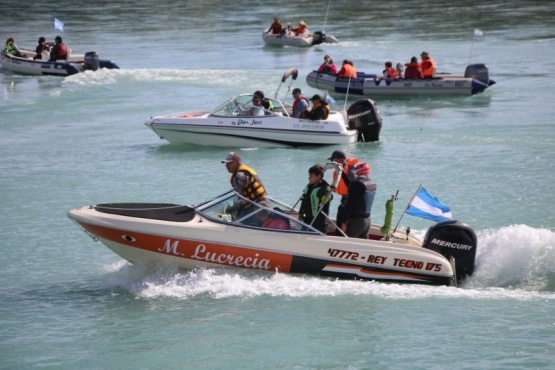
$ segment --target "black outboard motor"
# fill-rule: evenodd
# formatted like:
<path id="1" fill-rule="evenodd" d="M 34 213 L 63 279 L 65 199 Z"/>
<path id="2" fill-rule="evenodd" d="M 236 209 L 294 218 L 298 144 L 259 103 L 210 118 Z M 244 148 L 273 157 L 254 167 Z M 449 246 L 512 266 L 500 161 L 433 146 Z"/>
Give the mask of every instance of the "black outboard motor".
<path id="1" fill-rule="evenodd" d="M 436 224 L 429 228 L 423 242 L 423 247 L 438 252 L 448 259 L 452 256 L 455 260 L 456 275 L 457 283 L 460 283 L 466 276 L 471 276 L 474 271 L 477 246 L 477 238 L 475 232 L 468 225 L 456 220 L 448 220 Z"/>
<path id="2" fill-rule="evenodd" d="M 365 142 L 378 141 L 382 125 L 382 118 L 373 100 L 369 99 L 359 99 L 350 106 L 347 112 L 349 129 L 356 129 L 358 132 L 358 137 L 357 141 Z"/>
<path id="3" fill-rule="evenodd" d="M 485 84 L 485 85 L 490 86 L 494 83 L 489 77 L 489 72 L 488 67 L 484 64 L 471 64 L 466 67 L 464 77 L 467 78 L 472 78 L 477 80 Z"/>
<path id="4" fill-rule="evenodd" d="M 86 52 L 84 58 L 84 62 L 85 70 L 90 70 L 95 71 L 99 69 L 99 57 L 97 53 L 93 51 L 89 52 Z"/>
<path id="5" fill-rule="evenodd" d="M 324 31 L 316 31 L 314 32 L 313 33 L 313 38 L 312 45 L 318 45 L 322 43 L 326 42 L 326 35 Z"/>

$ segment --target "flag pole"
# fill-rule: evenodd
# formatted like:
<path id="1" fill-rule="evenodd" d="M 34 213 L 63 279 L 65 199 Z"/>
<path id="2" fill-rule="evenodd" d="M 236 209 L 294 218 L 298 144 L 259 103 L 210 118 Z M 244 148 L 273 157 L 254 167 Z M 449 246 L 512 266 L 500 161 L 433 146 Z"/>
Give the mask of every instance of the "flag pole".
<path id="1" fill-rule="evenodd" d="M 418 188 L 409 201 L 398 221 L 393 231 L 394 234 L 396 230 L 400 223 L 402 218 L 403 218 L 411 204 L 414 199 L 419 192 L 422 187 L 422 184 L 420 184 Z"/>

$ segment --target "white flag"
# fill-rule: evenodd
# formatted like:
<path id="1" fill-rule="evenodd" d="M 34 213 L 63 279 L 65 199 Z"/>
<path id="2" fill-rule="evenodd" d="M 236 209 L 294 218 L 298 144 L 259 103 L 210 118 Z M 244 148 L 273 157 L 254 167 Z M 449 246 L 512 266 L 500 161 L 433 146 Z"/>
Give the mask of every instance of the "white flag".
<path id="1" fill-rule="evenodd" d="M 64 23 L 59 20 L 56 17 L 54 20 L 54 24 L 55 30 L 58 30 L 62 32 L 64 31 Z"/>

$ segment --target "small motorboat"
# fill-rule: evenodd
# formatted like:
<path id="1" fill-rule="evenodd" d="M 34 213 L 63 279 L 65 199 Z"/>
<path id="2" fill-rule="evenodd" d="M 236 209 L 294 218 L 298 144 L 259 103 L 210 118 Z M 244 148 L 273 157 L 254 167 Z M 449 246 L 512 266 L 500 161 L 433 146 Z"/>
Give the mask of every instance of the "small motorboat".
<path id="1" fill-rule="evenodd" d="M 331 218 L 328 235 L 299 220 L 297 209 L 268 197 L 268 207 L 252 202 L 231 190 L 194 206 L 154 203 L 107 203 L 73 209 L 68 212 L 68 217 L 92 237 L 94 241 L 100 241 L 115 253 L 131 263 L 149 265 L 169 264 L 185 269 L 224 267 L 252 269 L 270 272 L 304 274 L 335 278 L 435 285 L 457 285 L 474 271 L 477 240 L 474 231 L 464 223 L 452 220 L 440 222 L 429 228 L 423 242 L 406 232 L 388 232 L 386 239 L 377 225 L 373 225 L 368 239 L 349 238 L 335 235 Z M 263 218 L 281 218 L 282 229 L 272 229 L 262 225 Z M 237 219 L 237 213 L 229 212 L 237 202 L 251 209 L 250 213 L 241 212 L 241 218 Z"/>
<path id="2" fill-rule="evenodd" d="M 68 58 L 65 60 L 59 60 L 55 62 L 49 61 L 49 52 L 43 50 L 42 59 L 35 60 L 32 58 L 36 55 L 35 51 L 20 49 L 22 56 L 20 57 L 9 54 L 3 49 L 0 56 L 0 64 L 5 68 L 15 73 L 29 75 L 61 76 L 63 77 L 73 75 L 88 70 L 95 71 L 101 68 L 114 69 L 119 69 L 118 65 L 110 60 L 101 60 L 96 52 L 91 51 L 84 54 L 74 54 L 68 53 Z"/>
<path id="3" fill-rule="evenodd" d="M 311 33 L 307 33 L 297 36 L 287 30 L 285 34 L 273 34 L 273 33 L 264 31 L 262 34 L 262 38 L 266 44 L 277 45 L 283 45 L 299 47 L 308 47 L 325 43 L 338 43 L 337 38 L 332 35 L 328 35 L 323 31 L 318 31 Z"/>
<path id="4" fill-rule="evenodd" d="M 314 121 L 306 119 L 292 117 L 292 105 L 283 103 L 278 97 L 279 90 L 284 82 L 291 77 L 288 89 L 289 93 L 293 81 L 297 78 L 298 72 L 296 68 L 290 68 L 283 76 L 273 99 L 269 99 L 274 109 L 262 109 L 263 115 L 255 116 L 249 115 L 253 94 L 244 94 L 230 99 L 211 111 L 182 112 L 152 117 L 144 123 L 161 138 L 173 143 L 186 143 L 200 145 L 244 147 L 272 147 L 313 146 L 347 144 L 359 141 L 369 142 L 378 140 L 383 120 L 374 102 L 369 99 L 356 100 L 346 111 L 331 111 L 327 119 Z"/>
<path id="5" fill-rule="evenodd" d="M 347 94 L 368 97 L 373 97 L 377 95 L 395 96 L 428 95 L 472 95 L 483 92 L 496 82 L 489 78 L 489 72 L 486 64 L 473 64 L 466 67 L 464 75 L 460 75 L 445 73 L 436 73 L 435 77 L 422 79 L 386 78 L 382 75 L 368 74 L 361 72 L 357 73 L 357 78 L 346 78 L 335 75 L 313 71 L 307 75 L 306 82 L 311 87 L 327 91 L 331 94 Z"/>

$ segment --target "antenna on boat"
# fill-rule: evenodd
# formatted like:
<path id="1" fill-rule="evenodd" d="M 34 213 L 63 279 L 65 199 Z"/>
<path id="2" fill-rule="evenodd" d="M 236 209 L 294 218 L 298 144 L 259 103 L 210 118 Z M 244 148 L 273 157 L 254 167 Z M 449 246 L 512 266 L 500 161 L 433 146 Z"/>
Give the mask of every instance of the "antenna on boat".
<path id="1" fill-rule="evenodd" d="M 409 163 L 409 161 L 406 161 L 406 164 L 404 170 L 403 170 L 401 179 L 398 185 L 398 188 L 396 192 L 392 197 L 392 201 L 397 200 L 397 196 L 399 192 L 403 182 Z M 395 232 L 408 208 L 408 205 L 405 210 L 399 219 L 393 231 L 393 233 Z M 409 156 L 411 158 L 413 158 L 413 153 L 415 149 L 416 145 L 419 141 L 418 138 L 414 143 Z M 419 132 L 422 132 L 422 128 L 420 128 Z M 412 201 L 412 197 L 408 204 Z M 416 194 L 416 192 L 414 196 L 413 194 L 413 199 Z M 417 193 L 420 188 L 420 186 L 417 191 Z"/>
<path id="2" fill-rule="evenodd" d="M 469 60 L 468 65 L 469 63 L 470 65 L 472 56 L 474 39 L 478 38 L 483 36 L 483 32 L 479 29 L 476 28 L 474 31 L 472 40 L 471 45 L 470 53 L 469 56 Z"/>
<path id="3" fill-rule="evenodd" d="M 322 30 L 322 32 L 325 32 L 325 28 L 327 21 L 328 14 L 331 1 L 331 0 L 328 1 L 328 6 L 326 12 L 325 20 L 324 22 L 324 26 Z"/>
<path id="4" fill-rule="evenodd" d="M 348 85 L 347 87 L 345 99 L 344 108 L 344 109 L 342 110 L 347 111 L 347 107 L 346 109 L 348 98 L 350 88 L 351 78 L 350 76 L 349 78 Z"/>

